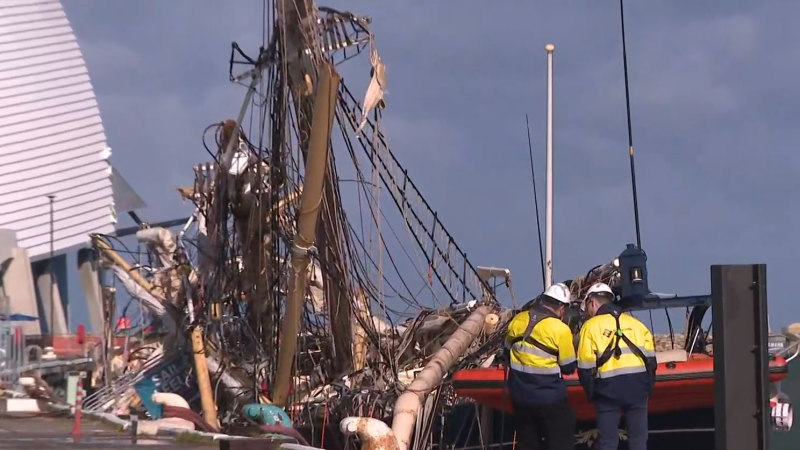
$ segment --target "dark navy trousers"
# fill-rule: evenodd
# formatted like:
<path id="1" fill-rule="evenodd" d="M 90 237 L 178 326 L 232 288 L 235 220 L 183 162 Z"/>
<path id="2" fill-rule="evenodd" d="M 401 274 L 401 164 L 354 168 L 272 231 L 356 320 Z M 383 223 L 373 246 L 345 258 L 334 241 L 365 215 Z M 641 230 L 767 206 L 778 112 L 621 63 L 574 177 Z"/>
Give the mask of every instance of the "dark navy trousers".
<path id="1" fill-rule="evenodd" d="M 648 427 L 647 400 L 630 405 L 622 406 L 598 400 L 595 404 L 597 415 L 597 425 L 599 433 L 599 437 L 595 447 L 598 450 L 617 450 L 619 442 L 618 429 L 621 415 L 624 414 L 626 418 L 626 429 L 628 436 L 628 444 L 629 450 L 647 450 Z"/>

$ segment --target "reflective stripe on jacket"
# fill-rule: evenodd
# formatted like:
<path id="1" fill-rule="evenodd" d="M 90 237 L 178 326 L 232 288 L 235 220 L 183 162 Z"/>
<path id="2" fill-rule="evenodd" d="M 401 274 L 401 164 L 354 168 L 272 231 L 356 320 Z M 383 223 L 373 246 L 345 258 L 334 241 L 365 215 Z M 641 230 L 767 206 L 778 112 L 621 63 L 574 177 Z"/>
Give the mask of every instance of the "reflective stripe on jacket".
<path id="1" fill-rule="evenodd" d="M 578 366 L 579 378 L 590 399 L 597 397 L 622 404 L 638 401 L 647 398 L 652 388 L 653 378 L 656 365 L 653 336 L 649 329 L 641 322 L 630 314 L 624 313 L 616 305 L 606 304 L 599 309 L 596 315 L 585 322 L 580 333 L 578 353 Z M 616 315 L 619 320 L 619 333 L 617 327 L 617 320 Z"/>
<path id="2" fill-rule="evenodd" d="M 530 311 L 523 311 L 516 315 L 509 324 L 505 342 L 510 361 L 509 388 L 514 403 L 522 405 L 552 404 L 566 397 L 566 388 L 560 375 L 574 373 L 577 366 L 572 334 L 568 326 L 543 307 L 539 306 Z M 525 335 L 530 327 L 531 317 L 536 321 L 529 334 Z"/>

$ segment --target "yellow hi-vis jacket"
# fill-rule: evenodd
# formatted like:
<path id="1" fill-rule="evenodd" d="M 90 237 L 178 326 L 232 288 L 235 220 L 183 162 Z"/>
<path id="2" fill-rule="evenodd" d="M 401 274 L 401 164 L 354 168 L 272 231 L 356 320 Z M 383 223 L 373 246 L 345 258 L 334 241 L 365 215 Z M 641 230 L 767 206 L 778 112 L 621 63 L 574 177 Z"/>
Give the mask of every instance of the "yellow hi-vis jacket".
<path id="1" fill-rule="evenodd" d="M 509 355 L 510 369 L 508 387 L 514 403 L 520 405 L 536 405 L 551 404 L 567 398 L 567 391 L 560 374 L 569 374 L 574 372 L 577 365 L 571 329 L 550 311 L 540 306 L 536 306 L 530 310 L 518 313 L 509 324 L 505 342 Z"/>
<path id="2" fill-rule="evenodd" d="M 606 304 L 601 307 L 596 315 L 585 322 L 580 333 L 578 352 L 578 371 L 580 380 L 589 398 L 609 401 L 620 404 L 628 404 L 643 401 L 649 396 L 654 380 L 656 365 L 653 336 L 650 330 L 636 318 L 622 311 L 616 305 Z"/>

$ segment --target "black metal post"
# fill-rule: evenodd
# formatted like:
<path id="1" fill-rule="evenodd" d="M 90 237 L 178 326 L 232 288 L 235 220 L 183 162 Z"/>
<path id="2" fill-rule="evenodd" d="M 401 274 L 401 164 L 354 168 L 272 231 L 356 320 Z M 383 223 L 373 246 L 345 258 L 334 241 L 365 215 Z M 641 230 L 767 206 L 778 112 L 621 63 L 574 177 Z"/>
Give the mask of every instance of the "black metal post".
<path id="1" fill-rule="evenodd" d="M 769 400 L 768 379 L 766 265 L 711 265 L 715 395 L 715 449 L 720 450 L 767 450 L 769 435 Z"/>
<path id="2" fill-rule="evenodd" d="M 130 423 L 131 440 L 131 444 L 135 445 L 137 444 L 138 430 L 138 415 L 133 413 L 129 415 Z"/>
<path id="3" fill-rule="evenodd" d="M 48 275 L 50 278 L 50 322 L 48 325 L 48 329 L 51 341 L 51 345 L 53 345 L 55 322 L 54 309 L 55 299 L 54 295 L 55 291 L 55 277 L 53 268 L 54 248 L 54 203 L 55 195 L 50 194 L 47 196 L 49 200 L 49 216 L 50 234 L 49 238 L 50 242 L 50 253 L 48 263 Z"/>

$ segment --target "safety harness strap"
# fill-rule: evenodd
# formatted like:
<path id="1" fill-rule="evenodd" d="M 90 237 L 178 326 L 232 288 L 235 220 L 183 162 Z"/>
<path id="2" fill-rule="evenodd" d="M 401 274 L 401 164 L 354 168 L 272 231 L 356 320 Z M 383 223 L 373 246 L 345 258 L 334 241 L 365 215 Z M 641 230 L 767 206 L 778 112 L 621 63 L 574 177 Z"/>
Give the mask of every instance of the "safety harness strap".
<path id="1" fill-rule="evenodd" d="M 512 345 L 517 343 L 523 341 L 557 358 L 559 355 L 559 351 L 550 347 L 535 339 L 532 335 L 533 330 L 536 325 L 543 320 L 549 317 L 555 317 L 550 311 L 534 311 L 534 307 L 528 310 L 529 315 L 529 322 L 523 335 L 516 337 L 511 342 Z"/>
<path id="2" fill-rule="evenodd" d="M 596 365 L 598 369 L 606 363 L 613 356 L 617 359 L 619 359 L 621 355 L 621 350 L 619 344 L 620 340 L 624 341 L 628 347 L 635 355 L 641 359 L 647 369 L 650 370 L 648 360 L 642 350 L 631 341 L 622 331 L 620 323 L 620 311 L 613 311 L 609 313 L 615 318 L 616 324 L 616 328 L 615 337 L 611 340 L 606 348 L 597 360 Z"/>

